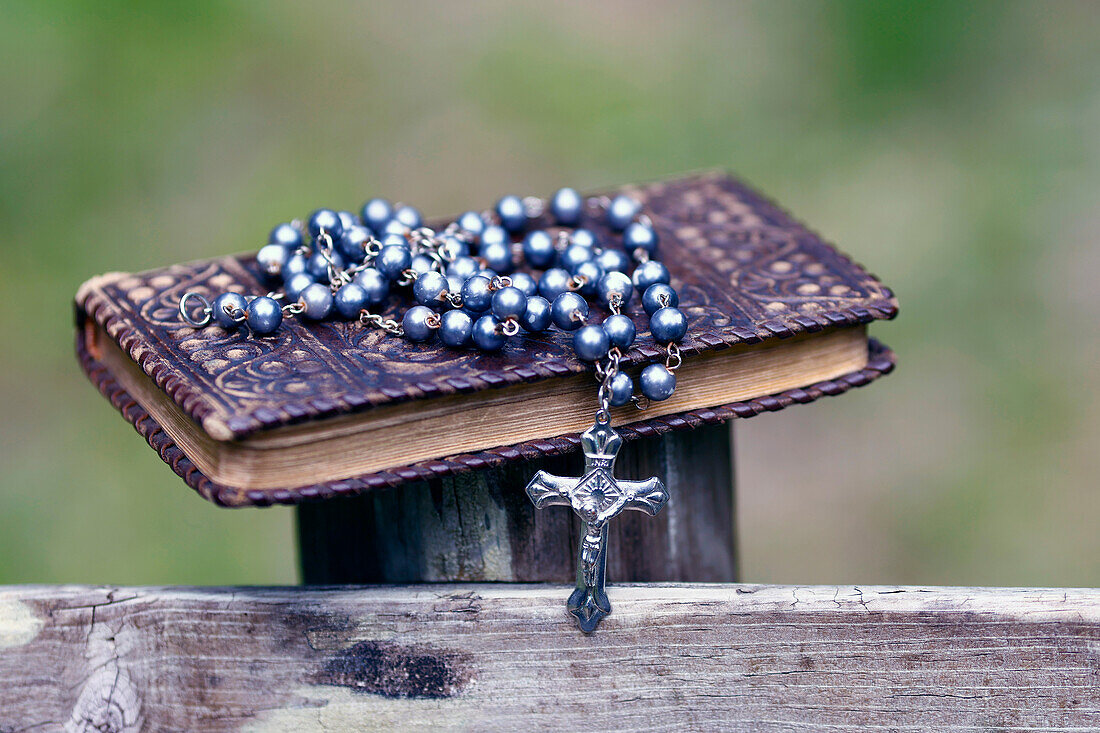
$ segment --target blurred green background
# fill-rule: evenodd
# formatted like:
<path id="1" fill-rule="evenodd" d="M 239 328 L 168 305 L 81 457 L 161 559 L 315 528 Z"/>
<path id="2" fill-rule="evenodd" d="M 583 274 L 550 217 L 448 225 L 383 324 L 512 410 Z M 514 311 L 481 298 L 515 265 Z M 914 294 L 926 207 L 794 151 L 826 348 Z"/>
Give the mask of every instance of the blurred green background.
<path id="1" fill-rule="evenodd" d="M 0 286 L 7 303 L 0 311 L 0 582 L 295 583 L 292 510 L 217 510 L 183 485 L 79 373 L 72 351 L 71 298 L 84 278 L 109 270 L 135 270 L 259 247 L 271 225 L 323 204 L 351 208 L 373 194 L 412 202 L 433 216 L 485 205 L 504 192 L 546 194 L 562 184 L 588 189 L 714 167 L 734 169 L 881 276 L 901 296 L 902 316 L 873 330 L 899 352 L 900 370 L 868 390 L 736 424 L 743 578 L 763 582 L 1100 585 L 1100 368 L 1100 246 L 1100 11 L 1090 3 L 478 3 L 16 2 L 0 1 Z M 786 460 L 792 442 L 803 460 Z"/>

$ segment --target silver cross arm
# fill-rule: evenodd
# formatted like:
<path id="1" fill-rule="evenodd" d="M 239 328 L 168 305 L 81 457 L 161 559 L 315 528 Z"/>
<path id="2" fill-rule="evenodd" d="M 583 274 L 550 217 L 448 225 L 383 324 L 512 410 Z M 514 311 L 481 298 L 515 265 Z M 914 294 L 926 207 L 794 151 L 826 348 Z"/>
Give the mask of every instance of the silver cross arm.
<path id="1" fill-rule="evenodd" d="M 526 492 L 537 509 L 552 506 L 568 506 L 572 504 L 570 495 L 588 474 L 579 478 L 557 476 L 540 469 L 527 485 Z M 634 510 L 643 512 L 654 517 L 668 500 L 668 494 L 662 481 L 654 476 L 643 481 L 617 480 L 615 482 L 624 495 L 625 501 L 620 509 L 615 514 L 622 510 Z"/>
<path id="2" fill-rule="evenodd" d="M 662 481 L 654 476 L 643 481 L 619 481 L 618 484 L 629 497 L 624 509 L 634 510 L 643 512 L 651 516 L 655 516 L 667 502 L 669 498 L 667 491 Z"/>
<path id="3" fill-rule="evenodd" d="M 541 509 L 550 506 L 565 506 L 571 503 L 568 494 L 576 485 L 580 479 L 555 476 L 543 470 L 539 470 L 527 485 L 526 492 L 537 509 Z"/>

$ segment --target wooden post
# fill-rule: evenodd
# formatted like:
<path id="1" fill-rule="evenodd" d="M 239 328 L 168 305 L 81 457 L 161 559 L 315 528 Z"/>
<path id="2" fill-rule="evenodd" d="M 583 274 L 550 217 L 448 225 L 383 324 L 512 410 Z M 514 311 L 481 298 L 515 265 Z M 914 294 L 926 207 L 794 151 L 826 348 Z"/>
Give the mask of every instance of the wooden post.
<path id="1" fill-rule="evenodd" d="M 522 489 L 539 468 L 558 475 L 580 475 L 584 458 L 578 453 L 424 482 L 355 497 L 298 506 L 298 532 L 303 583 L 336 584 L 484 581 L 573 583 L 581 521 L 565 507 L 536 511 Z M 608 582 L 730 582 L 738 579 L 734 524 L 734 474 L 730 423 L 634 441 L 625 445 L 617 465 L 617 475 L 624 478 L 662 477 L 669 491 L 671 500 L 656 518 L 627 511 L 609 524 Z"/>

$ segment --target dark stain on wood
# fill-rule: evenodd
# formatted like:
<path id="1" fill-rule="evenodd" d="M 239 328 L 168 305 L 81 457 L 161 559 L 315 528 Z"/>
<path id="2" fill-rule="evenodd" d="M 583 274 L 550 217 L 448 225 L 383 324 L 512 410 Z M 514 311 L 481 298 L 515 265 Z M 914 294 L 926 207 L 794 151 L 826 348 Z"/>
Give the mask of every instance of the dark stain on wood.
<path id="1" fill-rule="evenodd" d="M 389 698 L 424 698 L 435 699 L 448 698 L 460 692 L 469 681 L 468 661 L 463 655 L 452 652 L 441 652 L 420 647 L 408 647 L 391 643 L 367 640 L 359 642 L 348 648 L 340 651 L 327 661 L 316 679 L 319 684 L 342 686 L 359 693 L 380 695 Z"/>

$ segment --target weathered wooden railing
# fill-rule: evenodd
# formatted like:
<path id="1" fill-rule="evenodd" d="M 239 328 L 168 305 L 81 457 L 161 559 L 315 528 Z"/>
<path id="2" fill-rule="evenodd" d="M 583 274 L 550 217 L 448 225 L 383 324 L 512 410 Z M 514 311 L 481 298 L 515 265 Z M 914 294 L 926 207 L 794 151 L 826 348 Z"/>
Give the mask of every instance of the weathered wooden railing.
<path id="1" fill-rule="evenodd" d="M 32 586 L 0 588 L 0 731 L 79 730 L 512 730 L 575 729 L 596 730 L 1100 730 L 1100 590 L 758 586 L 734 584 L 650 584 L 613 586 L 614 612 L 592 636 L 580 634 L 563 607 L 563 587 L 546 585 L 449 584 L 329 589 L 291 588 L 131 588 Z"/>

